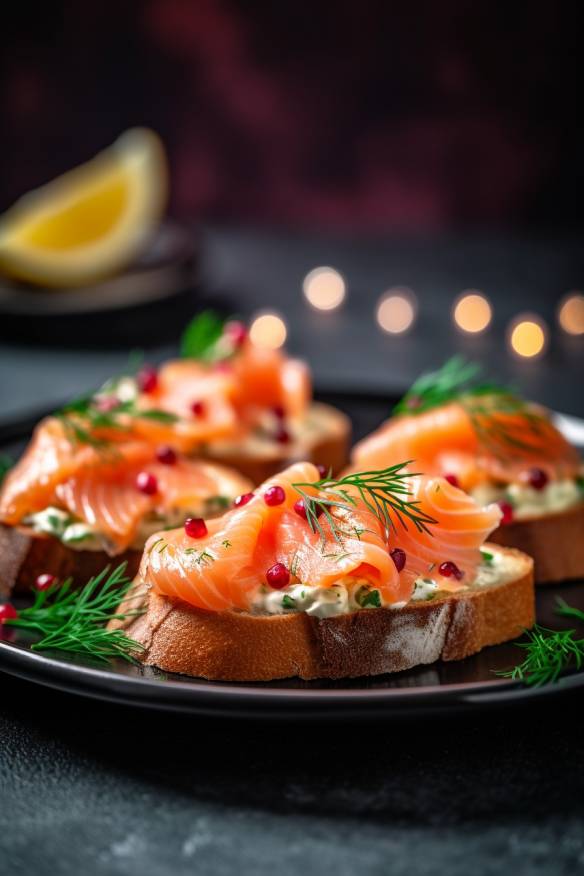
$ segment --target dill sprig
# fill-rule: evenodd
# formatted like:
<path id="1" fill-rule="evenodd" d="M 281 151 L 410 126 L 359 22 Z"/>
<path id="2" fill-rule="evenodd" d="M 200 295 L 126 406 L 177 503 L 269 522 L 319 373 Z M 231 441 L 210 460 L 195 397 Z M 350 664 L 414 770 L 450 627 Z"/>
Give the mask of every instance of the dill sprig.
<path id="1" fill-rule="evenodd" d="M 128 609 L 117 615 L 117 610 L 124 601 L 138 594 L 129 593 L 133 583 L 126 575 L 126 562 L 111 571 L 108 566 L 102 572 L 90 579 L 82 589 L 74 589 L 70 578 L 61 584 L 57 583 L 46 590 L 35 592 L 33 605 L 19 610 L 17 618 L 3 622 L 41 635 L 40 640 L 31 646 L 32 650 L 58 650 L 82 655 L 101 662 L 117 657 L 133 662 L 143 646 L 131 638 L 121 629 L 109 630 L 105 624 L 115 615 L 120 620 L 144 613 L 140 608 Z"/>
<path id="2" fill-rule="evenodd" d="M 584 638 L 577 638 L 575 629 L 561 631 L 549 629 L 536 624 L 532 630 L 526 631 L 527 641 L 514 644 L 525 651 L 525 659 L 514 668 L 495 673 L 502 677 L 521 681 L 530 686 L 539 686 L 556 681 L 565 672 L 571 669 L 580 669 L 584 664 Z M 556 613 L 562 616 L 571 617 L 584 623 L 584 611 L 571 606 L 561 599 L 557 599 Z"/>
<path id="3" fill-rule="evenodd" d="M 112 398 L 113 403 L 110 409 L 99 403 L 104 397 L 101 393 L 80 397 L 67 405 L 54 415 L 61 421 L 70 440 L 74 443 L 88 444 L 98 449 L 110 446 L 111 442 L 99 433 L 103 430 L 118 430 L 123 431 L 127 429 L 127 417 L 150 420 L 170 424 L 177 422 L 179 418 L 176 414 L 155 408 L 143 409 L 137 407 L 135 400 L 116 400 L 114 395 L 104 398 Z"/>
<path id="4" fill-rule="evenodd" d="M 292 485 L 302 498 L 308 523 L 313 532 L 318 532 L 324 545 L 327 536 L 321 517 L 327 522 L 331 534 L 336 541 L 342 544 L 343 537 L 354 535 L 359 538 L 363 530 L 353 533 L 345 529 L 337 511 L 351 512 L 358 504 L 359 498 L 380 522 L 387 534 L 398 523 L 407 530 L 409 521 L 418 531 L 430 533 L 428 526 L 437 522 L 419 508 L 419 500 L 412 500 L 408 480 L 417 475 L 404 469 L 411 462 L 405 462 L 383 469 L 349 474 L 339 479 L 334 479 L 329 476 L 314 482 L 296 483 Z"/>
<path id="5" fill-rule="evenodd" d="M 468 415 L 481 447 L 498 457 L 534 452 L 542 447 L 537 442 L 547 422 L 545 416 L 534 410 L 511 389 L 488 381 L 480 381 L 481 366 L 476 363 L 468 362 L 461 356 L 451 357 L 439 370 L 420 376 L 394 409 L 394 414 L 420 414 L 453 401 L 459 402 Z M 509 417 L 515 417 L 514 426 L 507 421 Z M 517 423 L 517 417 L 521 422 L 521 429 Z"/>

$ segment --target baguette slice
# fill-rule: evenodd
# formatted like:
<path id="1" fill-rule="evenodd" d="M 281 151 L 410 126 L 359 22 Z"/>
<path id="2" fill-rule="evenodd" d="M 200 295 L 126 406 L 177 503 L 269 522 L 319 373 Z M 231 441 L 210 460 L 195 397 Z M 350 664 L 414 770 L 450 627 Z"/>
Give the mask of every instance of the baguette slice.
<path id="1" fill-rule="evenodd" d="M 306 418 L 306 426 L 298 439 L 286 444 L 281 444 L 271 439 L 247 439 L 242 442 L 222 441 L 213 442 L 196 451 L 196 455 L 235 469 L 258 485 L 297 460 L 306 460 L 323 465 L 334 473 L 339 471 L 347 464 L 351 434 L 351 424 L 347 415 L 332 406 L 314 401 L 310 406 Z"/>
<path id="2" fill-rule="evenodd" d="M 127 573 L 130 578 L 137 574 L 143 550 L 129 550 L 122 554 L 112 557 L 101 551 L 74 550 L 62 543 L 59 539 L 46 535 L 32 534 L 23 529 L 0 525 L 0 597 L 9 596 L 13 591 L 20 592 L 30 590 L 39 574 L 50 572 L 62 580 L 71 576 L 77 582 L 84 583 L 104 569 L 108 565 L 116 566 L 123 562 L 127 562 Z"/>
<path id="3" fill-rule="evenodd" d="M 522 520 L 518 520 L 498 528 L 490 537 L 493 542 L 506 547 L 514 547 L 530 555 L 534 559 L 535 583 L 555 583 L 571 579 L 584 578 L 584 503 L 567 510 Z"/>
<path id="4" fill-rule="evenodd" d="M 505 583 L 495 584 L 424 602 L 411 602 L 401 609 L 365 609 L 349 614 L 321 619 L 302 613 L 262 616 L 230 611 L 214 613 L 200 611 L 181 602 L 150 592 L 145 614 L 122 621 L 112 620 L 109 626 L 125 628 L 128 635 L 143 645 L 142 661 L 167 671 L 215 680 L 244 681 L 266 681 L 297 676 L 304 679 L 328 678 L 335 679 L 397 672 L 439 660 L 458 660 L 477 652 L 486 646 L 500 643 L 518 636 L 536 621 L 532 559 L 517 550 L 502 549 L 517 566 L 516 575 Z"/>

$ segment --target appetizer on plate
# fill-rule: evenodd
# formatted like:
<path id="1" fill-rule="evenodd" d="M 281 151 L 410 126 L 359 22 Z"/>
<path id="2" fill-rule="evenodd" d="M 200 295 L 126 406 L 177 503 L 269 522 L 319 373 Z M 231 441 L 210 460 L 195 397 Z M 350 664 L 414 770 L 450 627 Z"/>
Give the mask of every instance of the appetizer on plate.
<path id="1" fill-rule="evenodd" d="M 553 424 L 547 411 L 538 405 L 523 400 L 509 390 L 477 380 L 479 368 L 456 357 L 437 372 L 422 376 L 395 408 L 393 417 L 353 448 L 351 469 L 381 468 L 401 459 L 413 460 L 412 465 L 430 474 L 440 475 L 470 493 L 480 503 L 497 502 L 502 512 L 501 526 L 493 533 L 492 540 L 500 544 L 519 548 L 534 557 L 536 582 L 554 582 L 584 576 L 584 470 L 582 458 Z"/>
<path id="2" fill-rule="evenodd" d="M 15 585 L 26 587 L 34 583 L 39 574 L 49 573 L 56 578 L 86 578 L 99 572 L 113 555 L 126 560 L 130 571 L 136 571 L 146 539 L 153 531 L 165 526 L 173 526 L 187 517 L 222 513 L 237 495 L 251 487 L 250 482 L 236 471 L 214 463 L 188 459 L 168 445 L 155 445 L 136 436 L 128 423 L 117 423 L 109 411 L 100 425 L 95 416 L 90 433 L 86 430 L 81 418 L 70 411 L 41 422 L 22 458 L 6 476 L 0 494 L 0 592 L 8 593 Z"/>
<path id="3" fill-rule="evenodd" d="M 122 628 L 142 648 L 137 657 L 164 670 L 219 680 L 257 681 L 298 676 L 302 678 L 339 678 L 393 672 L 436 661 L 461 659 L 487 646 L 514 638 L 534 623 L 533 561 L 523 553 L 483 542 L 498 525 L 502 514 L 496 503 L 483 508 L 470 496 L 439 477 L 416 476 L 398 465 L 383 470 L 352 474 L 336 480 L 322 474 L 312 463 L 296 463 L 237 500 L 234 508 L 215 520 L 188 521 L 183 527 L 153 534 L 147 543 L 132 597 L 122 607 L 125 617 L 110 622 L 110 629 Z M 126 613 L 144 607 L 139 617 Z"/>
<path id="4" fill-rule="evenodd" d="M 139 419 L 135 427 L 150 440 L 165 441 L 189 454 L 214 460 L 236 468 L 258 484 L 294 460 L 306 458 L 336 472 L 347 462 L 351 423 L 345 414 L 330 406 L 313 401 L 310 371 L 304 362 L 287 357 L 281 350 L 261 347 L 250 341 L 244 324 L 237 322 L 223 322 L 211 312 L 204 312 L 193 320 L 183 336 L 181 359 L 167 362 L 158 369 L 143 369 L 134 380 L 127 378 L 109 389 L 121 402 L 130 399 L 139 411 L 161 410 L 174 419 L 169 423 L 154 419 Z"/>

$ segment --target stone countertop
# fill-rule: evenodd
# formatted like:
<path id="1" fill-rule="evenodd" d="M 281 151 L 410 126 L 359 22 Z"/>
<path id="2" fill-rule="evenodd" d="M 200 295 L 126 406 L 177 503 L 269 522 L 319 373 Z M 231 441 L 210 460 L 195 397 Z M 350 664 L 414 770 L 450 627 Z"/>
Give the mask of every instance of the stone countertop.
<path id="1" fill-rule="evenodd" d="M 0 715 L 0 848 L 2 871 L 17 876 L 76 874 L 128 876 L 266 874 L 424 874 L 573 874 L 584 868 L 584 741 L 571 699 L 558 699 L 541 705 L 399 723 L 313 723 L 222 721 L 136 710 L 69 696 L 3 676 Z"/>

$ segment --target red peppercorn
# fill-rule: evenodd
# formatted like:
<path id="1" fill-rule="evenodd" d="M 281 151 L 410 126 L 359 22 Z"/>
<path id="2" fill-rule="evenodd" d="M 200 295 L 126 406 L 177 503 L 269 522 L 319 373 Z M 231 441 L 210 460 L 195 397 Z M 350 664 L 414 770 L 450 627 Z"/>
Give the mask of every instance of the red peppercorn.
<path id="1" fill-rule="evenodd" d="M 455 487 L 459 488 L 460 484 L 457 476 L 453 474 L 445 474 L 444 479 L 450 484 Z"/>
<path id="2" fill-rule="evenodd" d="M 447 561 L 442 563 L 439 567 L 439 573 L 444 577 L 453 577 L 457 580 L 461 580 L 464 576 L 464 572 L 460 570 L 454 562 L 450 561 Z"/>
<path id="3" fill-rule="evenodd" d="M 158 447 L 156 453 L 156 457 L 159 462 L 165 465 L 175 465 L 177 461 L 177 455 L 175 450 L 171 446 L 167 445 L 163 445 Z"/>
<path id="4" fill-rule="evenodd" d="M 316 467 L 319 473 L 320 479 L 323 479 L 328 476 L 329 472 L 329 470 L 325 465 L 321 464 L 317 464 Z"/>
<path id="5" fill-rule="evenodd" d="M 185 522 L 184 527 L 186 535 L 192 538 L 202 538 L 207 535 L 208 531 L 205 521 L 201 518 L 188 518 Z"/>
<path id="6" fill-rule="evenodd" d="M 206 411 L 206 407 L 204 401 L 196 400 L 191 405 L 191 411 L 194 416 L 201 417 L 205 415 Z"/>
<path id="7" fill-rule="evenodd" d="M 235 347 L 240 347 L 245 341 L 247 337 L 247 329 L 243 322 L 237 321 L 228 321 L 224 328 L 224 333 Z"/>
<path id="8" fill-rule="evenodd" d="M 284 489 L 278 485 L 274 485 L 266 490 L 264 494 L 264 500 L 267 506 L 276 506 L 283 503 L 285 501 L 286 495 Z"/>
<path id="9" fill-rule="evenodd" d="M 43 573 L 36 578 L 34 585 L 35 589 L 42 591 L 48 589 L 54 585 L 57 581 L 57 577 L 55 575 L 48 573 Z"/>
<path id="10" fill-rule="evenodd" d="M 403 549 L 395 548 L 390 551 L 390 555 L 399 574 L 404 568 L 406 563 L 406 553 Z"/>
<path id="11" fill-rule="evenodd" d="M 237 496 L 233 502 L 233 506 L 237 508 L 245 506 L 254 496 L 254 492 L 250 492 Z"/>
<path id="12" fill-rule="evenodd" d="M 549 481 L 549 477 L 545 470 L 538 467 L 532 467 L 527 471 L 526 476 L 527 483 L 534 489 L 539 491 L 544 489 Z"/>
<path id="13" fill-rule="evenodd" d="M 513 520 L 514 515 L 513 506 L 508 502 L 504 501 L 500 501 L 498 504 L 501 511 L 502 512 L 501 525 L 505 525 L 510 524 Z"/>
<path id="14" fill-rule="evenodd" d="M 272 409 L 274 415 L 277 419 L 281 421 L 285 419 L 286 414 L 283 405 L 277 405 Z"/>
<path id="15" fill-rule="evenodd" d="M 0 605 L 0 625 L 4 622 L 9 620 L 13 620 L 18 617 L 18 613 L 14 606 L 9 603 L 5 603 Z"/>
<path id="16" fill-rule="evenodd" d="M 281 426 L 276 432 L 274 437 L 277 443 L 284 444 L 288 444 L 291 439 L 290 435 L 288 431 L 285 427 Z"/>
<path id="17" fill-rule="evenodd" d="M 290 574 L 287 568 L 281 563 L 277 563 L 266 571 L 266 581 L 271 588 L 278 590 L 285 588 L 289 584 L 290 578 Z"/>
<path id="18" fill-rule="evenodd" d="M 154 392 L 158 386 L 158 375 L 156 370 L 153 366 L 144 365 L 139 371 L 137 375 L 137 383 L 140 391 L 149 394 Z"/>
<path id="19" fill-rule="evenodd" d="M 152 474 L 143 470 L 136 476 L 136 486 L 138 490 L 146 495 L 153 495 L 157 493 L 158 489 L 158 482 L 156 477 Z"/>

